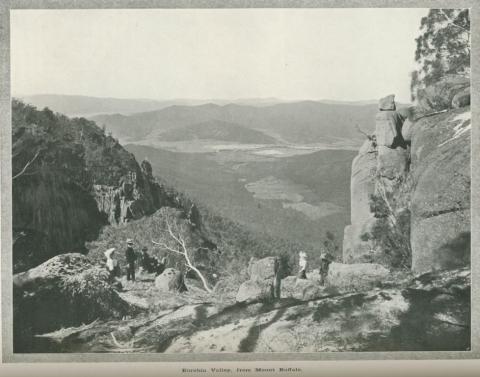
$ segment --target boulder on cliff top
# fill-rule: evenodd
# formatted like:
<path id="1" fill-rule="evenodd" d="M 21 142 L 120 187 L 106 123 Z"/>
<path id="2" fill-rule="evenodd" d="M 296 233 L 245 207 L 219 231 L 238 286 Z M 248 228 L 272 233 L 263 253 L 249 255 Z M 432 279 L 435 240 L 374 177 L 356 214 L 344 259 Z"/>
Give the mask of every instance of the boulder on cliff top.
<path id="1" fill-rule="evenodd" d="M 389 95 L 380 99 L 378 107 L 380 111 L 392 111 L 396 110 L 395 100 L 395 96 L 396 95 L 393 94 Z"/>

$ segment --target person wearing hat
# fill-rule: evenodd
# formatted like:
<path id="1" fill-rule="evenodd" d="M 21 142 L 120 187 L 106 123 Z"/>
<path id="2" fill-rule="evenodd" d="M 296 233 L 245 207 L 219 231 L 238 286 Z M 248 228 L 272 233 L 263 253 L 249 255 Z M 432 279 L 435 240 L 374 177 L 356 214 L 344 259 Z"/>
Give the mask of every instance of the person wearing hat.
<path id="1" fill-rule="evenodd" d="M 137 257 L 133 248 L 133 240 L 131 239 L 127 239 L 127 248 L 125 253 L 127 264 L 127 280 L 130 280 L 135 281 L 135 262 L 137 258 Z"/>
<path id="2" fill-rule="evenodd" d="M 306 279 L 307 258 L 307 254 L 304 251 L 300 251 L 299 254 L 299 264 L 300 270 L 298 274 L 298 278 L 302 279 Z"/>
<path id="3" fill-rule="evenodd" d="M 321 259 L 319 273 L 320 271 L 320 284 L 325 286 L 325 282 L 328 274 L 329 267 L 333 260 L 333 258 L 331 254 L 324 252 L 320 254 L 320 261 Z"/>
<path id="4" fill-rule="evenodd" d="M 104 254 L 106 258 L 106 266 L 108 273 L 109 271 L 109 276 L 110 280 L 112 280 L 117 276 L 118 270 L 118 262 L 114 257 L 115 248 L 108 248 L 110 249 L 106 250 Z"/>

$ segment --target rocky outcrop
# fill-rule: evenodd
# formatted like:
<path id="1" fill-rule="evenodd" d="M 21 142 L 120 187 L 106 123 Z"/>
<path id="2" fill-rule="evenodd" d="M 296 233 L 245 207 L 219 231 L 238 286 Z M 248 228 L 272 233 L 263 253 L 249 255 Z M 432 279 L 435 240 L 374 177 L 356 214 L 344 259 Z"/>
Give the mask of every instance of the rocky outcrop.
<path id="1" fill-rule="evenodd" d="M 159 208 L 159 203 L 162 198 L 155 197 L 159 190 L 159 186 L 152 177 L 152 170 L 149 161 L 142 161 L 142 169 L 137 169 L 121 177 L 117 185 L 106 185 L 94 184 L 92 187 L 93 194 L 99 211 L 106 216 L 110 224 L 121 224 L 133 219 L 139 219 L 147 214 L 151 214 L 154 210 Z"/>
<path id="2" fill-rule="evenodd" d="M 22 352 L 22 349 L 29 348 L 28 343 L 33 335 L 57 329 L 63 327 L 78 325 L 100 319 L 118 318 L 127 314 L 137 313 L 135 309 L 120 297 L 109 281 L 108 274 L 104 268 L 94 265 L 83 255 L 76 253 L 59 255 L 30 270 L 14 275 L 13 280 L 14 335 L 16 352 Z"/>
<path id="3" fill-rule="evenodd" d="M 140 167 L 133 155 L 125 150 L 119 143 L 92 122 L 82 118 L 70 119 L 60 114 L 55 114 L 47 109 L 40 111 L 15 100 L 12 105 L 13 173 L 17 175 L 30 160 L 27 171 L 13 179 L 13 224 L 15 244 L 13 252 L 14 272 L 25 271 L 66 250 L 83 253 L 87 251 L 84 244 L 97 238 L 101 227 L 107 224 L 120 224 L 152 213 L 169 201 L 168 195 L 152 176 L 151 166 L 145 160 Z"/>
<path id="4" fill-rule="evenodd" d="M 345 262 L 352 263 L 357 260 L 361 260 L 361 256 L 370 252 L 372 246 L 370 242 L 362 240 L 361 236 L 368 230 L 369 225 L 374 219 L 374 215 L 370 207 L 370 195 L 374 194 L 376 168 L 377 164 L 376 151 L 374 144 L 371 140 L 366 140 L 360 149 L 358 156 L 354 159 L 352 165 L 351 188 L 351 224 L 348 229 L 344 233 L 344 239 L 343 258 Z"/>
<path id="5" fill-rule="evenodd" d="M 438 268 L 450 268 L 469 265 L 470 257 L 470 139 L 471 120 L 469 108 L 464 108 L 422 119 L 416 122 L 412 135 L 412 177 L 416 184 L 411 196 L 411 227 L 412 267 L 415 271 L 422 272 Z"/>
<path id="6" fill-rule="evenodd" d="M 364 142 L 352 164 L 351 191 L 351 224 L 344 234 L 343 261 L 347 263 L 371 262 L 376 252 L 374 242 L 366 236 L 371 234 L 376 222 L 375 214 L 372 208 L 372 195 L 377 195 L 379 191 L 390 192 L 397 183 L 402 180 L 408 170 L 409 160 L 405 142 L 401 132 L 403 123 L 406 117 L 404 112 L 396 111 L 393 94 L 379 100 L 379 111 L 376 116 L 375 121 L 376 125 L 374 134 Z"/>
<path id="7" fill-rule="evenodd" d="M 272 257 L 268 257 L 258 260 L 252 258 L 249 263 L 248 270 L 249 279 L 240 285 L 236 297 L 236 302 L 245 302 L 249 303 L 259 301 L 269 300 L 280 296 L 280 285 L 279 264 L 278 258 Z"/>
<path id="8" fill-rule="evenodd" d="M 403 266 L 410 265 L 415 272 L 423 273 L 431 270 L 456 268 L 469 265 L 470 254 L 470 111 L 467 107 L 430 114 L 426 112 L 447 106 L 440 104 L 440 98 L 448 102 L 448 108 L 452 108 L 452 100 L 457 94 L 455 106 L 468 103 L 469 89 L 465 87 L 465 80 L 447 78 L 426 92 L 423 98 L 430 101 L 424 108 L 412 108 L 405 112 L 390 110 L 380 111 L 376 118 L 376 131 L 371 139 L 367 140 L 352 164 L 351 199 L 351 225 L 345 228 L 344 237 L 343 260 L 347 263 L 367 261 L 388 264 L 385 252 L 401 252 L 404 258 L 408 255 L 410 261 L 403 262 Z M 379 109 L 393 109 L 391 95 L 380 101 Z M 381 242 L 390 242 L 388 250 L 382 247 Z"/>

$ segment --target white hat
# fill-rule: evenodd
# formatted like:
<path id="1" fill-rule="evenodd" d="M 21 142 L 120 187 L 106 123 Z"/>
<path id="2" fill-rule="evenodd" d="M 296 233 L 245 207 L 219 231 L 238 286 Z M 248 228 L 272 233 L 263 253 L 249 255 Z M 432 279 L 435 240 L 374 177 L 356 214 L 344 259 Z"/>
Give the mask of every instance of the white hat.
<path id="1" fill-rule="evenodd" d="M 126 242 L 128 244 L 133 244 L 133 240 L 131 239 L 127 239 Z"/>
<path id="2" fill-rule="evenodd" d="M 104 254 L 108 259 L 115 250 L 115 248 L 110 248 L 106 250 Z"/>
<path id="3" fill-rule="evenodd" d="M 300 251 L 299 254 L 299 256 L 303 256 L 306 257 L 307 256 L 306 252 L 302 251 Z"/>

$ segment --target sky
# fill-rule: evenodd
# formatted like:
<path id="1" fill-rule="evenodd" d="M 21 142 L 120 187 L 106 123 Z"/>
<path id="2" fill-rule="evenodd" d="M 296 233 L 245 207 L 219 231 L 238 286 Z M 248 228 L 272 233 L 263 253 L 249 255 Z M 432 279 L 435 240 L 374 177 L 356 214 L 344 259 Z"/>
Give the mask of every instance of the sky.
<path id="1" fill-rule="evenodd" d="M 275 98 L 289 100 L 311 99 L 352 100 L 372 100 L 394 92 L 398 101 L 409 102 L 409 74 L 414 68 L 415 39 L 419 32 L 420 19 L 428 13 L 427 9 L 186 9 L 92 10 L 11 10 L 11 79 L 13 95 L 50 94 L 69 94 L 120 98 L 179 99 L 208 99 Z"/>

